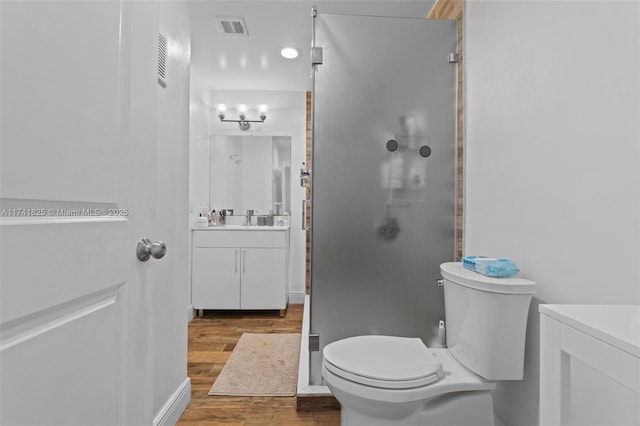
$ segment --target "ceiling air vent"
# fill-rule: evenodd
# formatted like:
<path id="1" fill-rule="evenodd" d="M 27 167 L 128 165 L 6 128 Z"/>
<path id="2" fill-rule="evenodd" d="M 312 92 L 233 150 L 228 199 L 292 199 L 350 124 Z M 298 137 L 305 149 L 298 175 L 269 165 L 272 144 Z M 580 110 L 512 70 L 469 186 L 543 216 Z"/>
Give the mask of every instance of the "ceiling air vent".
<path id="1" fill-rule="evenodd" d="M 167 85 L 166 81 L 167 63 L 167 38 L 163 34 L 159 34 L 158 51 L 158 83 L 165 89 Z"/>
<path id="2" fill-rule="evenodd" d="M 241 36 L 248 37 L 248 33 L 246 25 L 244 18 L 240 17 L 217 17 L 216 18 L 222 30 L 225 35 L 234 36 Z"/>

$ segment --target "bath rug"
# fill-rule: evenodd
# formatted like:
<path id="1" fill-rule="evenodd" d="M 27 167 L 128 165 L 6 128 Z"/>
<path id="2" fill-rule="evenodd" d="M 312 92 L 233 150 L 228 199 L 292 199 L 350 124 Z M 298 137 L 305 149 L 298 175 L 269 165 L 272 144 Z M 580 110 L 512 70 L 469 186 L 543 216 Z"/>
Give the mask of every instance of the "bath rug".
<path id="1" fill-rule="evenodd" d="M 239 340 L 232 353 L 210 390 L 208 395 L 259 396 L 294 396 L 297 388 L 297 382 L 300 342 L 301 335 L 297 333 L 289 334 L 264 334 L 244 333 Z"/>

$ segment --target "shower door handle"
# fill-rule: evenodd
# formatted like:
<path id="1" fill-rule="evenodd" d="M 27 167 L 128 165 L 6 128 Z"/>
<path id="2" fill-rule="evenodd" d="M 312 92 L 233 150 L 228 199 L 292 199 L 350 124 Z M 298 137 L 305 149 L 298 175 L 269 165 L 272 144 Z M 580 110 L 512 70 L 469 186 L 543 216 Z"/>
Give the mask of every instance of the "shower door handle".
<path id="1" fill-rule="evenodd" d="M 312 200 L 302 200 L 302 227 L 301 229 L 305 231 L 312 229 L 309 225 L 308 227 L 306 221 L 307 223 L 306 209 L 307 205 L 310 205 L 311 201 Z"/>

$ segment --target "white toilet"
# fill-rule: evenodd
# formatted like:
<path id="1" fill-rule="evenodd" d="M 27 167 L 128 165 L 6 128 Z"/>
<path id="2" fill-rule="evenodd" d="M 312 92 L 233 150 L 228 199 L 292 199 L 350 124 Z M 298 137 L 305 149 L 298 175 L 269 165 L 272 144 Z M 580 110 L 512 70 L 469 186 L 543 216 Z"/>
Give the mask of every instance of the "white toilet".
<path id="1" fill-rule="evenodd" d="M 444 281 L 445 311 L 447 348 L 429 348 L 418 338 L 373 335 L 351 337 L 328 344 L 323 351 L 322 374 L 328 386 L 342 406 L 341 426 L 410 425 L 449 426 L 494 426 L 493 405 L 490 391 L 496 386 L 491 380 L 521 380 L 523 372 L 525 336 L 528 310 L 532 296 L 536 291 L 536 283 L 518 278 L 492 278 L 464 269 L 461 263 L 450 262 L 441 265 L 441 274 Z"/>

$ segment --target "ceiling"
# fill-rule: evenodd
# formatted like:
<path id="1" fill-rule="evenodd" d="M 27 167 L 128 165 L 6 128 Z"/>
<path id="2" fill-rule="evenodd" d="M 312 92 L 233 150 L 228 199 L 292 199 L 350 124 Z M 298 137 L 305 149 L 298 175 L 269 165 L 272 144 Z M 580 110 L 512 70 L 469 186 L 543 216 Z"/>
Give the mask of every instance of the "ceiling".
<path id="1" fill-rule="evenodd" d="M 207 100 L 211 91 L 231 90 L 254 91 L 310 91 L 310 51 L 312 28 L 311 8 L 315 4 L 320 13 L 332 13 L 425 18 L 434 1 L 376 0 L 337 1 L 325 0 L 308 1 L 300 0 L 270 1 L 266 0 L 244 1 L 192 0 L 190 4 L 191 18 L 191 75 L 192 95 Z M 215 16 L 244 18 L 249 36 L 245 37 L 225 35 Z M 300 53 L 297 59 L 290 60 L 284 59 L 279 52 L 285 46 L 295 47 Z"/>

